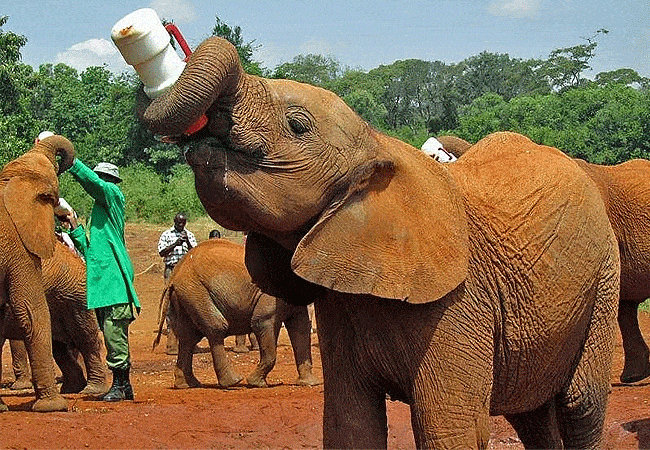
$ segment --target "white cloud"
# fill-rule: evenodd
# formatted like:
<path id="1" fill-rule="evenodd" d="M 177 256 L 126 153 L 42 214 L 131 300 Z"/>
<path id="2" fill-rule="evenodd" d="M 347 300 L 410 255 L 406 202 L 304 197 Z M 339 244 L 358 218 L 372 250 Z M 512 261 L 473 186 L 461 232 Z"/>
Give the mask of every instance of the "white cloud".
<path id="1" fill-rule="evenodd" d="M 524 18 L 535 17 L 539 11 L 543 0 L 495 0 L 489 5 L 488 9 L 491 14 L 499 16 L 503 16 L 513 18 Z"/>
<path id="2" fill-rule="evenodd" d="M 160 18 L 172 21 L 176 24 L 193 22 L 196 18 L 195 8 L 188 0 L 152 0 L 149 7 L 155 10 Z"/>
<path id="3" fill-rule="evenodd" d="M 129 67 L 124 61 L 121 55 L 112 42 L 105 39 L 91 39 L 72 46 L 65 51 L 61 52 L 56 55 L 56 63 L 63 63 L 76 69 L 81 72 L 90 66 L 99 66 L 106 65 L 108 69 L 115 73 L 119 73 L 125 71 Z"/>

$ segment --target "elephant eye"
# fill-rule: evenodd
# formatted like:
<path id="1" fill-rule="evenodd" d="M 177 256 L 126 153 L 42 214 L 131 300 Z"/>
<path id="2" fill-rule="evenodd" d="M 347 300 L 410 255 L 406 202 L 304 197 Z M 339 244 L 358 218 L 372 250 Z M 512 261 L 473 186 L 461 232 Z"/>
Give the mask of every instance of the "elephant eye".
<path id="1" fill-rule="evenodd" d="M 289 126 L 294 133 L 299 135 L 304 133 L 308 131 L 308 129 L 306 125 L 300 121 L 295 119 L 289 119 L 288 124 L 289 122 Z"/>
<path id="2" fill-rule="evenodd" d="M 309 117 L 303 113 L 298 111 L 293 111 L 287 118 L 289 127 L 290 127 L 291 131 L 297 135 L 301 135 L 311 130 L 311 123 Z"/>

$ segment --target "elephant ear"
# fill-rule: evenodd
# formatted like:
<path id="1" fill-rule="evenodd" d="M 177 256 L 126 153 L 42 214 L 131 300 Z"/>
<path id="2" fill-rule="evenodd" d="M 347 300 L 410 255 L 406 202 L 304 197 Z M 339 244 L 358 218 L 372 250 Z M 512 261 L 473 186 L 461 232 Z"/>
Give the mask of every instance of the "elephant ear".
<path id="1" fill-rule="evenodd" d="M 343 293 L 366 294 L 418 304 L 437 300 L 458 287 L 467 277 L 469 258 L 469 246 L 466 217 L 462 199 L 446 169 L 422 155 L 406 152 L 394 161 L 372 162 L 361 169 L 353 186 L 342 199 L 330 208 L 300 242 L 293 256 L 292 267 L 296 274 L 308 281 Z"/>
<path id="2" fill-rule="evenodd" d="M 323 295 L 323 288 L 300 278 L 291 269 L 291 253 L 274 241 L 262 235 L 255 233 L 249 233 L 246 239 L 245 264 L 253 282 L 265 293 L 282 299 L 292 304 L 305 305 L 312 303 L 317 296 Z"/>
<path id="3" fill-rule="evenodd" d="M 55 203 L 58 199 L 58 185 L 50 183 L 43 179 L 36 179 L 24 177 L 12 177 L 7 183 L 4 193 L 4 200 L 5 206 L 11 218 L 26 249 L 42 259 L 53 257 L 55 243 L 54 226 L 55 226 L 53 209 Z M 53 170 L 52 177 L 56 180 Z"/>

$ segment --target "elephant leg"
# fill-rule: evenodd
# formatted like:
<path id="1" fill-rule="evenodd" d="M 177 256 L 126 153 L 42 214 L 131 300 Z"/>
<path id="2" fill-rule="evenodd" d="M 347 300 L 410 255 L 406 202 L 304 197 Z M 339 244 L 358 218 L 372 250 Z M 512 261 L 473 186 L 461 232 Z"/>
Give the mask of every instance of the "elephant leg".
<path id="1" fill-rule="evenodd" d="M 355 448 L 386 449 L 388 432 L 386 410 L 386 394 L 382 392 L 371 390 L 372 383 L 369 379 L 365 384 L 361 378 L 351 379 L 346 375 L 350 372 L 348 364 L 331 364 L 334 373 L 330 372 L 330 376 L 325 375 L 323 426 L 323 448 Z"/>
<path id="2" fill-rule="evenodd" d="M 342 306 L 333 302 L 317 302 L 315 315 L 330 318 L 323 327 L 318 322 L 323 337 L 320 341 L 324 381 L 323 448 L 353 448 L 386 449 L 388 431 L 386 411 L 386 392 L 371 388 L 377 384 L 372 380 L 372 374 L 363 370 L 363 362 L 349 349 L 354 337 L 352 329 L 336 325 L 350 322 Z"/>
<path id="3" fill-rule="evenodd" d="M 86 379 L 82 368 L 76 358 L 65 343 L 58 341 L 53 341 L 53 352 L 54 358 L 62 373 L 63 377 L 63 383 L 60 391 L 62 394 L 77 393 L 81 392 L 86 386 Z"/>
<path id="4" fill-rule="evenodd" d="M 81 394 L 95 396 L 99 396 L 107 393 L 110 387 L 107 382 L 107 375 L 104 361 L 100 352 L 101 347 L 98 345 L 96 351 L 94 348 L 89 351 L 88 349 L 83 349 L 82 352 L 83 360 L 86 371 L 87 379 L 86 387 L 81 392 Z"/>
<path id="5" fill-rule="evenodd" d="M 16 320 L 24 338 L 32 373 L 32 377 L 36 396 L 36 400 L 32 407 L 32 411 L 39 412 L 67 411 L 67 401 L 58 391 L 55 381 L 54 360 L 52 356 L 52 341 L 50 315 L 40 277 L 37 273 L 32 277 L 25 277 L 25 274 L 34 273 L 40 263 L 35 258 L 27 263 L 21 260 L 14 261 L 16 265 L 10 269 L 8 280 L 10 304 Z"/>
<path id="6" fill-rule="evenodd" d="M 202 338 L 200 335 L 190 332 L 185 332 L 178 335 L 178 351 L 175 369 L 174 370 L 174 388 L 181 389 L 200 387 L 202 385 L 193 373 L 193 358 L 194 348 Z"/>
<path id="7" fill-rule="evenodd" d="M 597 296 L 591 318 L 586 331 L 586 339 L 575 371 L 565 391 L 556 396 L 556 414 L 558 426 L 565 448 L 593 449 L 591 448 L 601 448 L 608 394 L 610 390 L 610 379 L 615 332 L 614 319 L 616 314 L 618 294 L 618 285 L 603 279 L 597 288 Z"/>
<path id="8" fill-rule="evenodd" d="M 253 334 L 252 332 L 248 334 L 248 338 L 250 342 L 251 348 L 249 349 L 254 350 L 259 350 L 259 344 L 257 339 L 254 333 Z"/>
<path id="9" fill-rule="evenodd" d="M 15 390 L 31 389 L 33 387 L 31 379 L 31 372 L 28 361 L 28 354 L 24 342 L 21 340 L 9 340 L 12 359 L 12 367 L 15 377 L 15 381 L 11 384 L 10 389 Z"/>
<path id="10" fill-rule="evenodd" d="M 224 337 L 220 334 L 211 334 L 208 338 L 209 343 L 212 356 L 214 369 L 220 386 L 227 388 L 238 384 L 244 379 L 233 367 L 226 353 L 224 345 Z"/>
<path id="11" fill-rule="evenodd" d="M 535 410 L 523 413 L 507 415 L 505 417 L 517 433 L 521 441 L 525 448 L 534 449 L 563 449 L 562 440 L 557 427 L 555 404 L 553 399 Z"/>
<path id="12" fill-rule="evenodd" d="M 260 358 L 258 364 L 251 374 L 247 378 L 247 385 L 255 387 L 268 387 L 266 380 L 267 375 L 273 368 L 276 362 L 277 354 L 277 341 L 281 324 L 277 318 L 273 318 L 253 325 L 253 331 L 258 339 Z"/>
<path id="13" fill-rule="evenodd" d="M 233 348 L 233 352 L 238 353 L 245 353 L 249 352 L 249 348 L 246 344 L 246 336 L 245 334 L 243 335 L 236 335 L 235 340 L 235 347 Z"/>
<path id="14" fill-rule="evenodd" d="M 311 338 L 311 327 L 308 310 L 306 306 L 296 307 L 296 311 L 284 321 L 292 347 L 298 373 L 297 385 L 307 385 L 312 386 L 322 384 L 321 380 L 312 373 Z"/>
<path id="15" fill-rule="evenodd" d="M 650 375 L 650 352 L 646 343 L 640 331 L 638 320 L 638 304 L 621 299 L 619 303 L 618 316 L 618 322 L 622 337 L 624 353 L 624 368 L 619 380 L 623 383 L 634 383 L 642 380 Z"/>

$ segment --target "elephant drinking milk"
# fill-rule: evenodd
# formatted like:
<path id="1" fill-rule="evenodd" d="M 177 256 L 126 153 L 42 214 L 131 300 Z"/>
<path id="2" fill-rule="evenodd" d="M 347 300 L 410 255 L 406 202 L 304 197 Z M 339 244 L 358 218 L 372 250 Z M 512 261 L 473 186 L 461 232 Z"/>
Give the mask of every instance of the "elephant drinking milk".
<path id="1" fill-rule="evenodd" d="M 35 411 L 63 411 L 67 409 L 67 401 L 57 391 L 54 379 L 50 317 L 42 280 L 42 261 L 53 256 L 56 238 L 54 232 L 54 208 L 58 203 L 58 175 L 70 167 L 74 158 L 74 147 L 66 138 L 55 135 L 39 141 L 30 151 L 7 164 L 0 173 L 0 191 L 2 192 L 0 210 L 0 261 L 0 302 L 5 310 L 9 307 L 24 338 L 31 367 L 36 396 L 36 401 L 31 408 Z M 0 409 L 8 409 L 2 402 Z"/>
<path id="2" fill-rule="evenodd" d="M 537 145 L 524 136 L 503 132 L 486 137 L 452 165 L 443 166 L 416 149 L 371 128 L 333 93 L 307 84 L 249 76 L 243 71 L 236 49 L 225 40 L 214 37 L 203 42 L 192 55 L 175 85 L 152 101 L 141 92 L 138 111 L 146 127 L 186 147 L 186 160 L 194 171 L 198 196 L 212 218 L 228 229 L 248 231 L 245 261 L 254 281 L 266 291 L 291 301 L 314 299 L 324 378 L 323 445 L 327 448 L 385 448 L 387 444 L 386 394 L 409 404 L 417 448 L 468 448 L 487 447 L 489 415 L 505 415 L 528 448 L 595 448 L 601 441 L 610 376 L 619 285 L 618 247 L 597 187 L 577 164 L 557 149 Z"/>

